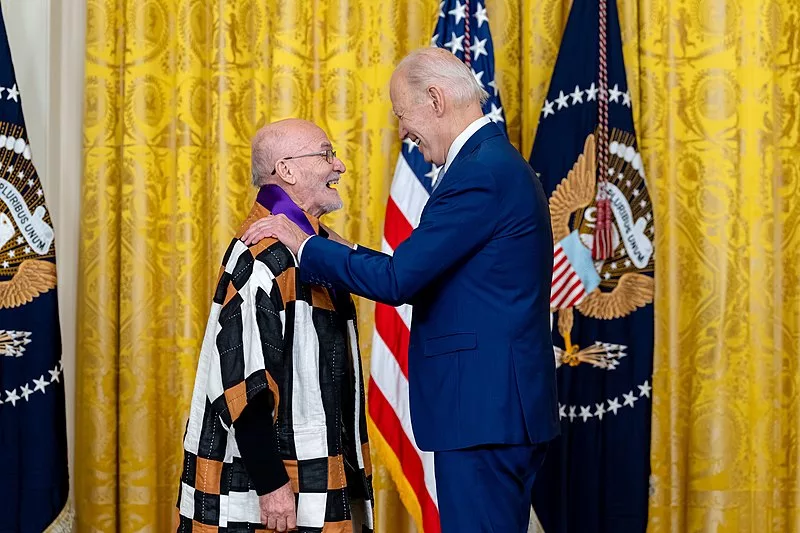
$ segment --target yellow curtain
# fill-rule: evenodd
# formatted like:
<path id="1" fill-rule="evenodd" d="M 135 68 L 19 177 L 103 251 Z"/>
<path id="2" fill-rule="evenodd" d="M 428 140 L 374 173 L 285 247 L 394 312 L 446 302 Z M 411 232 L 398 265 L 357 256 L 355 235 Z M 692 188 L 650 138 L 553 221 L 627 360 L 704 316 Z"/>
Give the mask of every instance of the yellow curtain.
<path id="1" fill-rule="evenodd" d="M 652 487 L 648 533 L 787 533 L 800 531 L 800 444 L 800 191 L 800 4 L 795 0 L 618 0 L 625 57 L 637 130 L 656 217 L 655 375 L 653 388 Z M 522 28 L 520 52 L 513 28 L 494 17 L 492 30 L 502 43 L 496 54 L 513 137 L 528 155 L 570 1 L 523 1 L 519 11 Z"/>
<path id="2" fill-rule="evenodd" d="M 654 202 L 658 239 L 652 469 L 654 494 L 650 506 L 650 532 L 742 532 L 787 533 L 800 531 L 800 480 L 798 438 L 800 424 L 800 231 L 800 4 L 796 0 L 668 2 L 650 14 L 640 10 L 640 103 L 640 133 L 655 194 Z"/>
<path id="3" fill-rule="evenodd" d="M 79 531 L 169 531 L 180 476 L 182 439 L 200 343 L 205 326 L 214 278 L 228 241 L 255 198 L 249 183 L 249 141 L 259 126 L 289 116 L 308 118 L 325 128 L 349 169 L 339 187 L 348 208 L 327 221 L 347 236 L 374 247 L 380 246 L 385 203 L 399 144 L 386 85 L 394 64 L 410 50 L 428 42 L 434 11 L 434 4 L 358 1 L 209 0 L 88 0 L 82 240 L 80 264 L 76 454 L 76 498 Z M 382 531 L 407 531 L 412 526 L 385 471 L 378 463 L 375 478 Z M 361 341 L 367 355 L 371 340 L 372 304 L 360 302 Z"/>
<path id="4" fill-rule="evenodd" d="M 409 50 L 428 43 L 438 6 L 438 0 L 371 1 L 367 0 L 88 0 L 84 179 L 79 316 L 76 471 L 76 498 L 79 531 L 167 531 L 171 522 L 181 463 L 181 440 L 214 277 L 227 242 L 255 194 L 248 184 L 250 136 L 263 124 L 292 115 L 314 120 L 328 132 L 348 168 L 340 187 L 346 207 L 327 221 L 349 238 L 378 247 L 386 198 L 399 147 L 388 95 L 388 80 L 395 63 Z M 656 375 L 654 379 L 652 532 L 798 531 L 798 358 L 800 347 L 800 235 L 800 8 L 795 0 L 641 0 L 618 3 L 635 119 L 657 217 Z M 570 0 L 486 0 L 495 44 L 497 75 L 512 141 L 528 156 L 569 7 Z M 378 532 L 399 533 L 414 530 L 383 467 L 376 461 Z M 362 346 L 368 355 L 372 328 L 372 304 L 362 301 L 359 305 Z"/>

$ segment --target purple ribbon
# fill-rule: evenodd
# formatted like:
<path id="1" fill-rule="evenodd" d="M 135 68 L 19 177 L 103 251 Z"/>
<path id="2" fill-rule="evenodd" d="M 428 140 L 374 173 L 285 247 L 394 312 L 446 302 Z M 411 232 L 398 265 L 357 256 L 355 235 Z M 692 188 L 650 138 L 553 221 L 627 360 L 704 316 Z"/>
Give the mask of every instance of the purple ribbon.
<path id="1" fill-rule="evenodd" d="M 308 235 L 316 235 L 314 228 L 304 213 L 282 188 L 274 184 L 268 184 L 260 188 L 257 198 L 258 203 L 270 211 L 273 215 L 284 214 L 287 218 L 293 222 Z"/>

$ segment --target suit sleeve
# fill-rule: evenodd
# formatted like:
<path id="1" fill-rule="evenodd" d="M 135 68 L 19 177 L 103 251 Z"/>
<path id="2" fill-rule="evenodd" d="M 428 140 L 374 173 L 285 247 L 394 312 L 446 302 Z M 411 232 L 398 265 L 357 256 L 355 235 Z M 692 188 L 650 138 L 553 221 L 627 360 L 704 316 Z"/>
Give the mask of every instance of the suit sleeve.
<path id="1" fill-rule="evenodd" d="M 367 298 L 395 306 L 410 302 L 418 292 L 487 243 L 495 230 L 496 221 L 493 215 L 497 194 L 495 179 L 487 169 L 473 168 L 468 175 L 460 176 L 456 185 L 440 191 L 426 208 L 419 225 L 407 240 L 400 244 L 392 256 L 361 248 L 356 250 L 315 237 L 306 242 L 300 269 L 303 277 L 309 281 L 343 289 Z"/>
<path id="2" fill-rule="evenodd" d="M 358 245 L 357 250 L 369 255 L 388 257 L 390 257 L 389 255 L 382 252 Z"/>

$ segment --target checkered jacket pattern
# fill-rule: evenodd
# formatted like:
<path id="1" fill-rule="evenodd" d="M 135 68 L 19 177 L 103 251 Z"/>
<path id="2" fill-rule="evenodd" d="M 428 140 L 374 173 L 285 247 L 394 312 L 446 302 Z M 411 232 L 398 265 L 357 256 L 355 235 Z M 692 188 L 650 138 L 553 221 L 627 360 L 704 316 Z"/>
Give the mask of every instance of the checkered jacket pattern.
<path id="1" fill-rule="evenodd" d="M 353 301 L 349 294 L 336 293 L 300 281 L 295 258 L 282 243 L 268 239 L 248 248 L 238 239 L 252 222 L 270 213 L 257 202 L 225 254 L 200 354 L 190 413 L 184 440 L 184 457 L 177 509 L 177 532 L 236 533 L 262 531 L 258 497 L 245 469 L 237 447 L 233 425 L 251 398 L 268 388 L 276 401 L 273 416 L 279 450 L 296 496 L 298 532 L 351 532 L 351 510 L 345 468 L 348 455 L 357 463 L 350 465 L 360 483 L 358 493 L 366 495 L 364 524 L 361 533 L 373 530 L 373 516 L 370 456 L 365 419 L 365 399 Z M 319 222 L 309 217 L 316 229 Z"/>

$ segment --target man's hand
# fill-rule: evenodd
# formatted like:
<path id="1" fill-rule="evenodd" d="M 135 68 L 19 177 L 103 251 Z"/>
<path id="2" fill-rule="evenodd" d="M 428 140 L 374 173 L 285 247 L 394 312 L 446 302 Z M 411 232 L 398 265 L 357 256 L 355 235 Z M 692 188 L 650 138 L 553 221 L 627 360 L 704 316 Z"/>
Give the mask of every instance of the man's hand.
<path id="1" fill-rule="evenodd" d="M 280 488 L 268 494 L 259 496 L 259 500 L 261 515 L 261 522 L 266 526 L 268 530 L 274 530 L 280 532 L 284 532 L 296 529 L 296 521 L 295 496 L 290 484 L 288 483 Z"/>
<path id="2" fill-rule="evenodd" d="M 309 236 L 294 223 L 288 219 L 284 214 L 270 215 L 255 222 L 246 230 L 241 239 L 248 246 L 270 237 L 276 238 L 285 245 L 296 255 L 301 245 Z"/>

